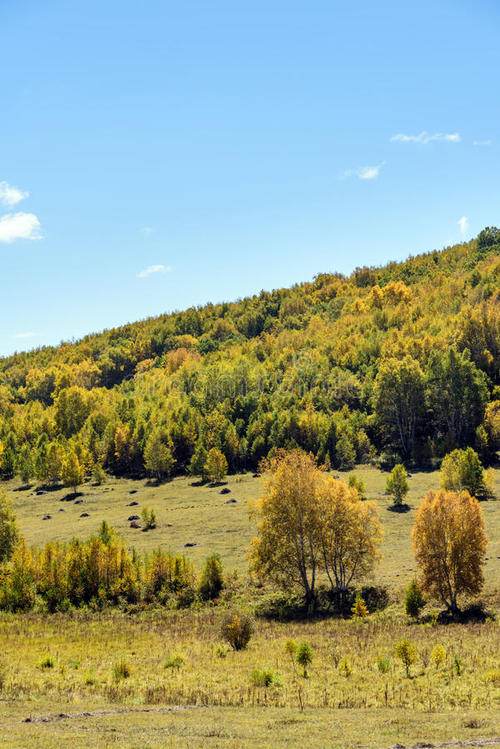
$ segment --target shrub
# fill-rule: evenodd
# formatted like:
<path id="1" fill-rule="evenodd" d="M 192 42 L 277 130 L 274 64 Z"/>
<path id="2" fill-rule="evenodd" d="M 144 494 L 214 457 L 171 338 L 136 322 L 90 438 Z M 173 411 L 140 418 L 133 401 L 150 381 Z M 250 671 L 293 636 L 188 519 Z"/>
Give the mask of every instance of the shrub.
<path id="1" fill-rule="evenodd" d="M 126 678 L 130 677 L 131 673 L 131 668 L 129 664 L 122 660 L 118 662 L 113 666 L 113 677 L 115 681 L 119 681 Z"/>
<path id="2" fill-rule="evenodd" d="M 250 677 L 250 682 L 252 686 L 257 687 L 262 687 L 266 688 L 274 684 L 279 686 L 280 682 L 279 677 L 275 676 L 274 672 L 271 669 L 267 668 L 260 669 L 256 668 L 251 671 Z"/>
<path id="3" fill-rule="evenodd" d="M 387 480 L 386 487 L 386 492 L 392 496 L 394 505 L 398 507 L 402 505 L 404 497 L 405 497 L 409 490 L 409 485 L 407 479 L 407 475 L 405 467 L 401 464 L 396 464 L 392 470 L 390 475 Z"/>
<path id="4" fill-rule="evenodd" d="M 224 584 L 222 563 L 218 554 L 213 554 L 206 559 L 202 573 L 199 588 L 199 592 L 202 599 L 206 601 L 215 599 L 219 596 Z"/>
<path id="5" fill-rule="evenodd" d="M 409 678 L 411 665 L 417 661 L 417 652 L 415 647 L 406 637 L 395 646 L 395 655 L 400 658 L 406 670 L 406 674 Z"/>
<path id="6" fill-rule="evenodd" d="M 339 670 L 340 674 L 346 678 L 348 678 L 352 673 L 352 668 L 349 663 L 347 659 L 343 659 L 339 666 Z"/>
<path id="7" fill-rule="evenodd" d="M 437 669 L 446 661 L 447 654 L 445 649 L 442 645 L 438 644 L 432 649 L 430 657 Z"/>
<path id="8" fill-rule="evenodd" d="M 235 650 L 245 649 L 249 642 L 254 630 L 253 622 L 249 616 L 238 612 L 226 615 L 223 620 L 221 628 L 221 635 L 229 644 Z"/>
<path id="9" fill-rule="evenodd" d="M 184 663 L 184 658 L 179 655 L 172 655 L 168 652 L 164 664 L 164 669 L 179 669 Z"/>
<path id="10" fill-rule="evenodd" d="M 155 511 L 145 506 L 142 510 L 141 515 L 142 519 L 144 523 L 144 530 L 148 530 L 156 528 L 156 516 Z"/>
<path id="11" fill-rule="evenodd" d="M 353 606 L 351 610 L 353 619 L 355 620 L 362 619 L 366 618 L 369 614 L 368 609 L 363 599 L 358 595 Z"/>
<path id="12" fill-rule="evenodd" d="M 296 654 L 295 656 L 297 664 L 303 668 L 303 677 L 307 679 L 307 666 L 309 666 L 312 661 L 313 657 L 313 652 L 312 648 L 309 643 L 305 642 L 301 642 L 297 647 Z"/>
<path id="13" fill-rule="evenodd" d="M 377 661 L 377 667 L 380 673 L 387 673 L 391 670 L 392 664 L 392 659 L 389 657 L 378 656 Z"/>
<path id="14" fill-rule="evenodd" d="M 53 669 L 55 666 L 55 658 L 49 655 L 45 657 L 39 662 L 39 668 L 42 669 Z"/>
<path id="15" fill-rule="evenodd" d="M 454 670 L 456 675 L 460 676 L 462 672 L 463 662 L 461 658 L 456 654 L 454 654 L 453 663 Z"/>
<path id="16" fill-rule="evenodd" d="M 372 612 L 385 609 L 389 604 L 389 594 L 387 588 L 383 586 L 367 586 L 362 587 L 360 591 L 360 596 L 365 603 L 369 611 Z"/>
<path id="17" fill-rule="evenodd" d="M 407 615 L 418 621 L 421 609 L 425 606 L 426 602 L 416 580 L 414 578 L 408 586 L 405 592 L 405 611 Z"/>
<path id="18" fill-rule="evenodd" d="M 360 499 L 365 499 L 365 492 L 366 488 L 365 484 L 362 479 L 353 473 L 349 475 L 348 480 L 348 487 L 353 488 L 358 492 Z"/>
<path id="19" fill-rule="evenodd" d="M 217 643 L 214 645 L 213 652 L 214 656 L 218 658 L 226 658 L 228 653 L 230 649 L 229 645 L 226 643 Z"/>

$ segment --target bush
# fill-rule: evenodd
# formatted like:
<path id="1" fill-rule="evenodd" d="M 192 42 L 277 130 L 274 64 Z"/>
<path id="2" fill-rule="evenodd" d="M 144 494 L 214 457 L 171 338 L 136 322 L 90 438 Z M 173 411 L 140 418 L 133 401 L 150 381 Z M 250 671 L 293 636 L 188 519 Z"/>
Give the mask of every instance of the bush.
<path id="1" fill-rule="evenodd" d="M 367 618 L 366 617 L 370 614 L 364 600 L 358 595 L 351 610 L 352 616 L 355 620 Z"/>
<path id="2" fill-rule="evenodd" d="M 225 643 L 217 643 L 214 645 L 213 652 L 214 656 L 218 658 L 226 658 L 228 653 L 230 649 L 229 645 Z"/>
<path id="3" fill-rule="evenodd" d="M 369 611 L 372 612 L 383 610 L 389 605 L 389 594 L 387 588 L 383 586 L 363 586 L 360 590 L 360 596 L 365 603 Z"/>
<path id="4" fill-rule="evenodd" d="M 405 611 L 407 615 L 417 620 L 418 620 L 421 610 L 425 605 L 426 602 L 416 580 L 414 578 L 410 583 L 405 592 Z"/>
<path id="5" fill-rule="evenodd" d="M 447 655 L 445 649 L 442 645 L 438 644 L 432 649 L 430 657 L 435 665 L 437 670 L 441 665 L 445 663 Z"/>
<path id="6" fill-rule="evenodd" d="M 274 674 L 272 670 L 268 668 L 260 669 L 256 668 L 252 670 L 250 677 L 250 682 L 253 687 L 262 687 L 266 688 L 272 685 L 278 686 L 281 685 L 281 681 L 278 675 Z"/>
<path id="7" fill-rule="evenodd" d="M 38 664 L 40 669 L 53 669 L 55 666 L 55 658 L 49 655 L 45 657 Z"/>
<path id="8" fill-rule="evenodd" d="M 199 588 L 199 592 L 202 599 L 206 601 L 216 599 L 219 595 L 224 585 L 223 572 L 222 563 L 218 554 L 214 554 L 206 559 L 202 573 Z"/>
<path id="9" fill-rule="evenodd" d="M 254 610 L 257 617 L 268 619 L 274 619 L 280 621 L 290 621 L 296 619 L 303 619 L 306 615 L 306 611 L 303 598 L 299 596 L 291 596 L 285 593 L 273 593 L 262 597 L 261 601 L 256 605 Z"/>
<path id="10" fill-rule="evenodd" d="M 343 659 L 339 666 L 339 670 L 340 674 L 346 678 L 348 678 L 352 673 L 352 668 L 349 663 L 347 659 Z"/>
<path id="11" fill-rule="evenodd" d="M 116 663 L 113 667 L 113 677 L 115 681 L 119 681 L 126 678 L 130 677 L 131 673 L 131 669 L 130 665 L 126 662 L 122 660 Z"/>
<path id="12" fill-rule="evenodd" d="M 392 660 L 390 657 L 386 657 L 378 656 L 377 661 L 377 667 L 380 673 L 387 673 L 391 670 L 392 664 Z"/>
<path id="13" fill-rule="evenodd" d="M 247 614 L 236 613 L 228 614 L 224 617 L 221 628 L 221 634 L 223 639 L 228 642 L 231 647 L 235 650 L 240 650 L 245 649 L 252 636 L 254 629 L 253 621 Z"/>
<path id="14" fill-rule="evenodd" d="M 307 679 L 307 666 L 309 666 L 312 661 L 313 657 L 313 652 L 312 648 L 309 643 L 305 642 L 301 642 L 297 647 L 295 656 L 297 664 L 303 668 L 303 677 Z"/>
<path id="15" fill-rule="evenodd" d="M 409 485 L 407 479 L 407 472 L 403 464 L 396 464 L 392 470 L 390 475 L 387 480 L 386 489 L 387 494 L 392 496 L 394 505 L 397 507 L 401 506 L 405 497 L 409 490 Z"/>
<path id="16" fill-rule="evenodd" d="M 144 523 L 144 530 L 148 530 L 156 528 L 156 516 L 155 511 L 145 506 L 142 510 L 141 515 L 142 519 Z"/>
<path id="17" fill-rule="evenodd" d="M 415 647 L 406 637 L 395 646 L 395 655 L 400 658 L 404 665 L 406 670 L 406 674 L 409 678 L 409 670 L 412 664 L 416 662 L 417 658 L 417 652 Z"/>
<path id="18" fill-rule="evenodd" d="M 179 655 L 172 655 L 169 652 L 164 663 L 164 669 L 179 669 L 184 663 L 184 658 Z"/>

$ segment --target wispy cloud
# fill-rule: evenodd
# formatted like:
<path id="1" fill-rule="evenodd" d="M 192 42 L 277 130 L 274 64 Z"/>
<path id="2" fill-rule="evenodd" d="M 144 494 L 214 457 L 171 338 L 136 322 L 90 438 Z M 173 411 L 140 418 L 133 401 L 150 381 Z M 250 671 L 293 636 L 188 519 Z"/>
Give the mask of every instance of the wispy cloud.
<path id="1" fill-rule="evenodd" d="M 147 226 L 146 227 L 142 227 L 139 231 L 144 235 L 150 235 L 153 231 L 153 229 L 151 227 Z"/>
<path id="2" fill-rule="evenodd" d="M 426 144 L 433 142 L 448 142 L 457 143 L 461 141 L 461 136 L 457 133 L 446 134 L 442 133 L 437 133 L 431 134 L 426 131 L 423 131 L 417 135 L 411 135 L 400 133 L 396 134 L 391 137 L 391 142 L 413 143 Z"/>
<path id="3" fill-rule="evenodd" d="M 490 140 L 482 140 L 484 141 L 475 140 L 474 142 L 473 140 L 473 145 L 479 147 L 488 147 L 492 145 L 492 141 Z"/>
<path id="4" fill-rule="evenodd" d="M 356 177 L 362 180 L 369 180 L 376 179 L 379 175 L 381 168 L 385 165 L 385 161 L 377 165 L 361 167 L 344 171 L 340 176 L 341 179 L 344 179 L 352 177 Z"/>
<path id="5" fill-rule="evenodd" d="M 10 185 L 5 181 L 0 181 L 0 203 L 10 208 L 29 196 L 29 192 L 22 191 L 16 187 Z"/>
<path id="6" fill-rule="evenodd" d="M 29 213 L 24 213 L 21 212 L 17 213 L 6 214 L 0 218 L 0 243 L 11 243 L 17 239 L 28 239 L 33 240 L 41 238 L 40 227 L 40 223 L 36 215 Z"/>
<path id="7" fill-rule="evenodd" d="M 155 265 L 151 265 L 139 272 L 137 275 L 138 278 L 145 278 L 153 274 L 158 273 L 164 273 L 173 271 L 171 266 L 166 266 L 162 264 L 157 264 Z"/>
<path id="8" fill-rule="evenodd" d="M 13 338 L 18 339 L 27 339 L 32 338 L 37 336 L 37 333 L 30 331 L 26 332 L 21 332 L 13 335 Z"/>
<path id="9" fill-rule="evenodd" d="M 465 234 L 467 231 L 469 227 L 469 222 L 468 217 L 464 216 L 462 216 L 457 222 L 460 228 L 460 230 L 461 234 Z"/>

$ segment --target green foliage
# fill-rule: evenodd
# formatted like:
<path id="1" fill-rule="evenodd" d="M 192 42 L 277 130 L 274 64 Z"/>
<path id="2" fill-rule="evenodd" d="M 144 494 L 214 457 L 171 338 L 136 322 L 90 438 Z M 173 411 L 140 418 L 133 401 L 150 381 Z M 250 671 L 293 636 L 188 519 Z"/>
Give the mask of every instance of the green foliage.
<path id="1" fill-rule="evenodd" d="M 407 472 L 403 464 L 397 464 L 392 470 L 390 475 L 387 480 L 386 489 L 387 494 L 392 495 L 394 506 L 401 506 L 405 497 L 409 490 L 409 485 L 407 479 Z"/>
<path id="2" fill-rule="evenodd" d="M 407 615 L 417 620 L 419 618 L 421 609 L 425 606 L 426 602 L 422 592 L 415 578 L 412 580 L 405 591 L 405 611 Z"/>
<path id="3" fill-rule="evenodd" d="M 227 460 L 222 452 L 218 449 L 214 447 L 209 451 L 204 468 L 204 474 L 212 482 L 222 481 L 226 475 L 228 468 Z"/>
<path id="4" fill-rule="evenodd" d="M 362 479 L 355 474 L 350 474 L 348 478 L 348 487 L 356 489 L 360 497 L 360 499 L 364 499 L 366 488 L 365 484 Z"/>
<path id="5" fill-rule="evenodd" d="M 377 656 L 377 667 L 380 673 L 386 674 L 391 670 L 392 666 L 392 658 L 385 656 Z"/>
<path id="6" fill-rule="evenodd" d="M 228 613 L 223 619 L 221 627 L 221 636 L 234 650 L 238 651 L 246 648 L 254 630 L 253 620 L 246 614 L 236 612 L 234 613 Z"/>
<path id="7" fill-rule="evenodd" d="M 113 669 L 113 679 L 117 682 L 130 677 L 132 672 L 130 665 L 124 660 L 121 660 L 114 664 Z"/>
<path id="8" fill-rule="evenodd" d="M 445 489 L 453 491 L 459 491 L 466 490 L 473 496 L 480 498 L 484 497 L 487 492 L 485 481 L 485 472 L 478 455 L 471 447 L 464 450 L 457 449 L 445 456 L 441 465 L 441 484 Z"/>
<path id="9" fill-rule="evenodd" d="M 43 658 L 40 661 L 38 665 L 40 669 L 45 670 L 47 670 L 55 668 L 55 658 L 52 656 L 48 655 Z"/>
<path id="10" fill-rule="evenodd" d="M 18 531 L 14 514 L 12 508 L 12 503 L 8 500 L 4 491 L 0 491 L 0 564 L 10 559 L 14 550 L 18 537 Z"/>
<path id="11" fill-rule="evenodd" d="M 165 669 L 179 670 L 182 665 L 184 665 L 184 658 L 179 655 L 173 655 L 168 652 L 163 665 Z"/>
<path id="12" fill-rule="evenodd" d="M 483 459 L 493 462 L 499 439 L 488 408 L 500 383 L 500 339 L 498 229 L 486 227 L 476 240 L 378 268 L 357 269 L 351 276 L 320 274 L 311 282 L 259 294 L 230 304 L 209 304 L 86 336 L 82 341 L 15 354 L 0 361 L 0 476 L 6 480 L 17 474 L 26 482 L 34 475 L 42 483 L 59 483 L 66 451 L 74 452 L 86 472 L 96 465 L 115 475 L 150 475 L 162 480 L 174 471 L 219 481 L 228 472 L 255 468 L 272 451 L 298 446 L 314 455 L 318 463 L 348 470 L 380 453 L 398 454 L 405 463 L 439 458 L 450 449 L 477 446 Z"/>
<path id="13" fill-rule="evenodd" d="M 214 554 L 206 559 L 201 575 L 199 589 L 200 597 L 204 600 L 212 600 L 218 597 L 224 585 L 224 581 L 222 563 L 218 554 Z"/>
<path id="14" fill-rule="evenodd" d="M 154 510 L 145 506 L 144 506 L 141 512 L 141 517 L 143 521 L 144 525 L 144 530 L 153 530 L 156 526 L 156 514 Z"/>
<path id="15" fill-rule="evenodd" d="M 302 667 L 303 671 L 303 677 L 307 679 L 307 668 L 311 663 L 314 655 L 313 650 L 311 646 L 308 642 L 302 642 L 298 644 L 296 651 L 295 657 L 297 664 Z"/>
<path id="16" fill-rule="evenodd" d="M 250 684 L 255 687 L 262 687 L 266 688 L 272 685 L 279 686 L 282 682 L 272 669 L 268 668 L 259 669 L 258 667 L 252 670 L 250 677 Z"/>

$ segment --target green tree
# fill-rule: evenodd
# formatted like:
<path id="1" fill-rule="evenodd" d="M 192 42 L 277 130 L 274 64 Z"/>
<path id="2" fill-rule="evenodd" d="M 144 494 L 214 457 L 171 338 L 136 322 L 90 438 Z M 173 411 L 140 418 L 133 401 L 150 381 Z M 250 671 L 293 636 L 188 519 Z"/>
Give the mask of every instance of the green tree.
<path id="1" fill-rule="evenodd" d="M 436 429 L 447 435 L 449 443 L 460 447 L 474 441 L 475 432 L 483 417 L 485 405 L 488 399 L 488 393 L 485 376 L 470 359 L 469 351 L 459 353 L 452 347 L 445 352 L 433 352 L 430 357 L 427 373 L 428 400 L 433 416 Z"/>
<path id="2" fill-rule="evenodd" d="M 223 570 L 219 554 L 213 554 L 206 559 L 202 572 L 199 587 L 199 591 L 200 595 L 203 600 L 212 600 L 218 597 L 224 585 Z"/>
<path id="3" fill-rule="evenodd" d="M 410 674 L 410 667 L 417 661 L 417 652 L 415 647 L 406 637 L 395 646 L 395 655 L 400 658 L 406 670 L 407 678 Z"/>
<path id="4" fill-rule="evenodd" d="M 9 560 L 14 550 L 19 536 L 14 514 L 12 508 L 11 502 L 7 498 L 6 493 L 2 491 L 0 494 L 0 564 Z"/>
<path id="5" fill-rule="evenodd" d="M 445 489 L 457 492 L 464 490 L 468 491 L 472 496 L 481 498 L 486 492 L 484 469 L 477 453 L 470 447 L 464 450 L 457 449 L 446 455 L 441 464 L 441 485 Z"/>
<path id="6" fill-rule="evenodd" d="M 307 642 L 300 642 L 297 647 L 295 657 L 299 666 L 303 667 L 303 677 L 307 679 L 307 668 L 311 663 L 313 659 L 313 651 L 311 645 Z"/>
<path id="7" fill-rule="evenodd" d="M 403 464 L 397 464 L 392 470 L 390 475 L 387 480 L 386 485 L 386 492 L 391 495 L 395 506 L 401 506 L 405 497 L 409 490 L 409 485 L 407 479 L 407 472 Z"/>
<path id="8" fill-rule="evenodd" d="M 223 480 L 227 473 L 228 467 L 227 461 L 223 453 L 218 449 L 214 447 L 209 451 L 204 469 L 206 475 L 210 481 L 214 482 Z"/>
<path id="9" fill-rule="evenodd" d="M 374 407 L 377 419 L 383 431 L 384 441 L 390 443 L 399 450 L 405 460 L 410 459 L 420 430 L 425 412 L 425 398 L 424 375 L 418 362 L 408 355 L 403 360 L 389 359 L 382 362 L 375 381 L 374 390 Z"/>
<path id="10" fill-rule="evenodd" d="M 407 615 L 418 621 L 421 609 L 425 606 L 426 602 L 416 579 L 413 579 L 408 586 L 405 592 L 405 611 Z"/>
<path id="11" fill-rule="evenodd" d="M 144 451 L 144 461 L 145 467 L 148 473 L 157 477 L 160 482 L 165 476 L 169 477 L 175 464 L 175 460 L 172 453 L 172 442 L 170 441 L 166 444 L 159 431 L 154 430 L 147 439 Z"/>
<path id="12" fill-rule="evenodd" d="M 17 462 L 17 471 L 24 484 L 28 484 L 33 476 L 34 474 L 34 469 L 31 446 L 27 443 L 24 443 L 18 455 Z"/>
<path id="13" fill-rule="evenodd" d="M 51 484 L 55 484 L 61 479 L 62 463 L 63 458 L 62 455 L 62 451 L 59 445 L 52 441 L 48 446 L 47 451 L 45 465 L 45 477 Z"/>
<path id="14" fill-rule="evenodd" d="M 188 467 L 189 475 L 202 477 L 202 479 L 206 479 L 205 467 L 208 454 L 202 442 L 198 441 L 196 445 Z"/>

